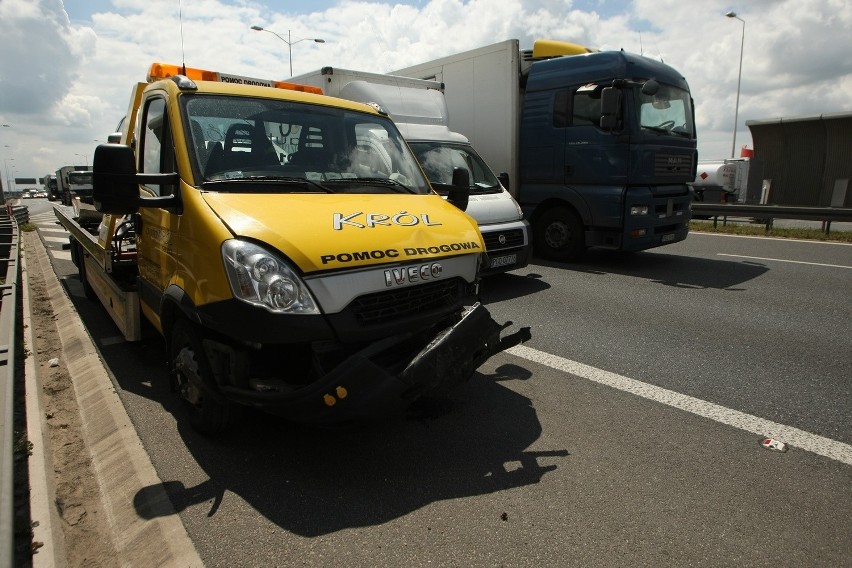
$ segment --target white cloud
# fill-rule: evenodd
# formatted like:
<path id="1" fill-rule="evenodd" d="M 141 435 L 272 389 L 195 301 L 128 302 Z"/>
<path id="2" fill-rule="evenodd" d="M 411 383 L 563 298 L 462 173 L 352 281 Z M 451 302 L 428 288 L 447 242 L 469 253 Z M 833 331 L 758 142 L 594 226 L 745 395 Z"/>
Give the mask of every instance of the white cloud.
<path id="1" fill-rule="evenodd" d="M 608 49 L 624 49 L 663 59 L 686 76 L 696 102 L 700 158 L 722 158 L 730 154 L 742 30 L 742 22 L 723 16 L 733 8 L 746 23 L 737 145 L 752 143 L 745 120 L 852 111 L 848 93 L 852 83 L 852 13 L 846 0 L 740 0 L 733 6 L 726 0 L 549 0 L 435 0 L 403 3 L 349 0 L 300 3 L 254 0 L 196 0 L 180 4 L 172 0 L 114 0 L 87 18 L 70 21 L 60 0 L 0 0 L 0 123 L 12 125 L 0 130 L 0 158 L 15 158 L 15 170 L 22 176 L 42 175 L 81 154 L 91 155 L 97 140 L 103 140 L 124 113 L 132 84 L 144 80 L 149 65 L 158 60 L 258 77 L 285 78 L 289 75 L 289 46 L 269 33 L 252 31 L 249 26 L 260 25 L 286 38 L 323 38 L 326 44 L 303 41 L 292 45 L 294 73 L 300 74 L 325 65 L 382 72 L 511 38 L 520 38 L 522 47 L 530 47 L 535 37 L 548 37 Z"/>

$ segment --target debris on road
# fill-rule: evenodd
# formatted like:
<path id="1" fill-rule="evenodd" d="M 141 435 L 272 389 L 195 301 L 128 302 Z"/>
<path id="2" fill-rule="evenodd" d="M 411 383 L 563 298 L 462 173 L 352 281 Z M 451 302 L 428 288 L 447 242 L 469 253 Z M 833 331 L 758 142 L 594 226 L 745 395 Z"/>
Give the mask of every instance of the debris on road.
<path id="1" fill-rule="evenodd" d="M 772 439 L 773 438 L 764 437 L 759 440 L 759 443 L 765 448 L 773 450 L 782 452 L 786 452 L 788 448 L 787 444 L 778 440 Z"/>

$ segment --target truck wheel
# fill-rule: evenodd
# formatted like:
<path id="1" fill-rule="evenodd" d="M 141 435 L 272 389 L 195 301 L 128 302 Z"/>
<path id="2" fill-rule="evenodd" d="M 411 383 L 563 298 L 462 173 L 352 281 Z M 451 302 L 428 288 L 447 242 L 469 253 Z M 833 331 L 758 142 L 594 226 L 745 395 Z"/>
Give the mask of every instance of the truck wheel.
<path id="1" fill-rule="evenodd" d="M 585 251 L 585 238 L 583 221 L 575 211 L 567 207 L 560 206 L 550 208 L 544 212 L 536 222 L 534 232 L 534 240 L 535 250 L 538 256 L 549 260 L 565 262 L 579 259 Z"/>
<path id="2" fill-rule="evenodd" d="M 82 246 L 79 242 L 73 241 L 71 246 L 75 253 L 77 268 L 78 266 L 78 274 L 85 296 L 88 300 L 93 301 L 98 299 L 96 293 L 87 279 L 86 275 L 85 258 L 85 254 Z"/>
<path id="3" fill-rule="evenodd" d="M 209 382 L 213 380 L 209 364 L 204 354 L 200 334 L 195 326 L 185 319 L 179 319 L 172 327 L 169 356 L 170 375 L 175 388 L 188 410 L 191 424 L 197 431 L 206 434 L 214 434 L 223 432 L 230 426 L 234 410 L 233 405 L 217 400 L 211 392 Z"/>

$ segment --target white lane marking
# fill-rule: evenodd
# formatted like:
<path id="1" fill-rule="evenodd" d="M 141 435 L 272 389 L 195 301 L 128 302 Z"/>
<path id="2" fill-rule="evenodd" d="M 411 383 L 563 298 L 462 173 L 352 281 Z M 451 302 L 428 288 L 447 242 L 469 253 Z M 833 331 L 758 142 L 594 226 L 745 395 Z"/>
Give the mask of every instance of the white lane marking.
<path id="1" fill-rule="evenodd" d="M 811 239 L 796 239 L 781 237 L 771 237 L 751 235 L 742 235 L 696 231 L 690 230 L 690 235 L 703 235 L 717 237 L 741 238 L 780 241 L 815 244 L 852 246 L 852 243 L 836 241 L 823 241 Z"/>
<path id="2" fill-rule="evenodd" d="M 830 264 L 809 262 L 772 258 L 750 256 L 721 253 L 717 253 L 718 256 L 722 256 L 766 261 L 792 263 L 826 267 L 851 269 L 852 266 Z"/>
<path id="3" fill-rule="evenodd" d="M 57 251 L 51 250 L 50 253 L 53 257 L 57 259 L 66 260 L 71 261 L 71 255 L 70 251 Z"/>
<path id="4" fill-rule="evenodd" d="M 519 345 L 506 350 L 510 354 L 629 393 L 710 419 L 755 434 L 780 440 L 792 446 L 821 455 L 840 462 L 852 465 L 852 446 L 844 443 L 810 433 L 797 428 L 777 423 L 689 396 L 567 359 L 536 350 L 523 345 Z"/>
<path id="5" fill-rule="evenodd" d="M 60 237 L 42 236 L 43 240 L 48 242 L 55 243 L 62 243 L 64 244 L 68 242 L 68 237 Z"/>

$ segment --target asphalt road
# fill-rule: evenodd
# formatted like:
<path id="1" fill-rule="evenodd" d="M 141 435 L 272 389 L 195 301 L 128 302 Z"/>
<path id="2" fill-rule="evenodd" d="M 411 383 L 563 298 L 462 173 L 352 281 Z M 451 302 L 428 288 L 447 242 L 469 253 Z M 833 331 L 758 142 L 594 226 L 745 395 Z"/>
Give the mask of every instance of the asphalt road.
<path id="1" fill-rule="evenodd" d="M 60 241 L 45 240 L 57 271 L 113 374 L 117 389 L 175 507 L 207 566 L 284 566 L 307 565 L 392 566 L 673 565 L 840 566 L 852 559 L 852 465 L 848 460 L 852 438 L 850 364 L 852 360 L 852 246 L 693 234 L 683 243 L 629 256 L 593 251 L 578 265 L 538 265 L 484 282 L 483 299 L 496 318 L 532 326 L 533 339 L 522 348 L 493 358 L 446 402 L 425 407 L 407 419 L 354 430 L 317 432 L 289 425 L 273 417 L 250 413 L 239 428 L 222 439 L 205 439 L 188 428 L 166 383 L 165 350 L 152 329 L 139 344 L 125 344 L 99 304 L 87 302 Z M 768 422 L 799 440 L 816 440 L 781 453 L 761 448 L 755 430 Z M 34 205 L 29 205 L 34 222 L 49 228 Z"/>

